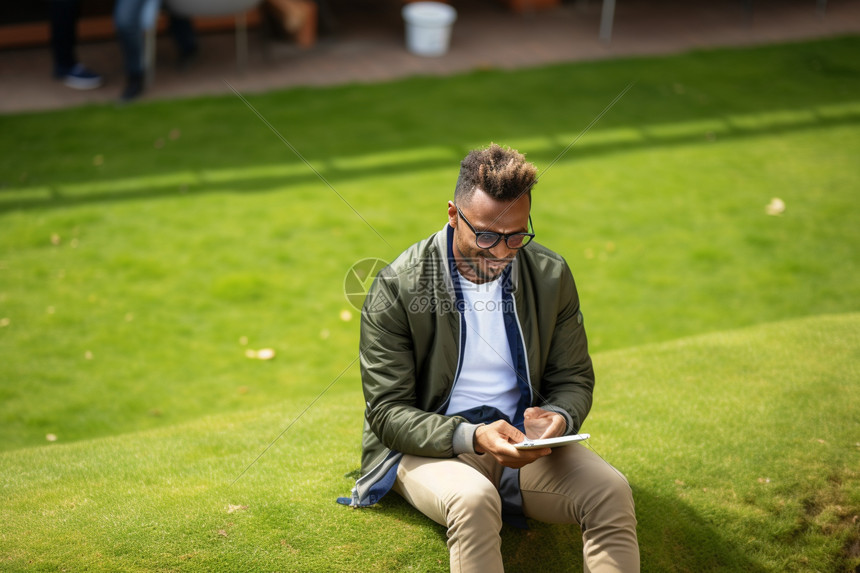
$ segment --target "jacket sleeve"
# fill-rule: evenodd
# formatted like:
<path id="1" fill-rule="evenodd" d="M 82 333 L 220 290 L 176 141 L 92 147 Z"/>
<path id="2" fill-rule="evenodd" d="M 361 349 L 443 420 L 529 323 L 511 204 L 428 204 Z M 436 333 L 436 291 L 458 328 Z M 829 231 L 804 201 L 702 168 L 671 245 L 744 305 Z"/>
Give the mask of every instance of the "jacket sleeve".
<path id="1" fill-rule="evenodd" d="M 455 431 L 459 442 L 464 442 L 464 432 L 468 424 L 457 430 L 466 419 L 424 411 L 417 407 L 417 377 L 409 316 L 404 300 L 398 296 L 399 282 L 388 267 L 383 270 L 373 283 L 364 304 L 361 317 L 360 358 L 362 384 L 366 405 L 365 415 L 371 429 L 385 447 L 406 454 L 441 458 L 454 456 Z"/>
<path id="2" fill-rule="evenodd" d="M 558 312 L 548 355 L 541 382 L 541 394 L 544 399 L 544 408 L 557 411 L 561 410 L 569 415 L 567 434 L 577 434 L 591 408 L 595 376 L 591 359 L 589 355 L 587 342 L 579 300 L 573 277 L 568 266 L 565 263 L 560 282 Z"/>

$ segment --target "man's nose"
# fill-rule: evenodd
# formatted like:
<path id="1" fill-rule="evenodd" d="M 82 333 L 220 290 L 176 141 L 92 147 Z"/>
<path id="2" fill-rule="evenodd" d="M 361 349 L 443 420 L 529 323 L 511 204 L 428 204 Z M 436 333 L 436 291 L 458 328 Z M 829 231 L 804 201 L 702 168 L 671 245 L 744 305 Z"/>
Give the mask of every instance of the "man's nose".
<path id="1" fill-rule="evenodd" d="M 504 238 L 496 245 L 490 249 L 490 252 L 493 257 L 497 259 L 507 259 L 512 258 L 514 254 L 513 250 L 509 249 L 506 244 Z"/>

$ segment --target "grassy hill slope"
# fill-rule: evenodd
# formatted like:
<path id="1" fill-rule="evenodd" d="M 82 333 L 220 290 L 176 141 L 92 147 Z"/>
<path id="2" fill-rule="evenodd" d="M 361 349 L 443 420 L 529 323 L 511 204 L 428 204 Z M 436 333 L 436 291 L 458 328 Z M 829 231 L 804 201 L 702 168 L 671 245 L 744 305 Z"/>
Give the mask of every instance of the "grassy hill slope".
<path id="1" fill-rule="evenodd" d="M 591 445 L 631 479 L 637 501 L 644 571 L 851 571 L 860 564 L 857 516 L 860 512 L 860 394 L 857 389 L 860 360 L 860 314 L 845 314 L 776 323 L 595 355 L 598 378 L 595 405 L 584 429 L 593 434 Z M 354 383 L 344 391 L 325 395 L 236 482 L 232 483 L 310 402 L 291 401 L 255 411 L 206 418 L 187 424 L 109 438 L 28 448 L 0 454 L 3 490 L 0 565 L 4 570 L 253 571 L 344 571 L 443 570 L 448 566 L 443 531 L 392 494 L 371 510 L 354 510 L 334 504 L 334 498 L 347 492 L 352 482 L 344 476 L 357 466 L 362 399 Z M 577 527 L 537 525 L 529 532 L 505 529 L 503 546 L 509 571 L 527 571 L 539 558 L 545 571 L 579 571 L 581 546 Z"/>

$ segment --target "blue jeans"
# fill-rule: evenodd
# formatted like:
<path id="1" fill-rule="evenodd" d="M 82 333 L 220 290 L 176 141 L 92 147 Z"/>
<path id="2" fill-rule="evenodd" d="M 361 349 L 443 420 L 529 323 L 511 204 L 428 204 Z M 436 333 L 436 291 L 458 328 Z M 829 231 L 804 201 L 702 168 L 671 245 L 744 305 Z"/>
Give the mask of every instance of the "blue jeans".
<path id="1" fill-rule="evenodd" d="M 51 46 L 54 65 L 54 76 L 61 77 L 66 75 L 77 62 L 75 51 L 76 39 L 76 26 L 80 9 L 80 0 L 50 0 L 51 33 Z"/>
<path id="2" fill-rule="evenodd" d="M 125 71 L 128 76 L 143 76 L 144 31 L 142 24 L 142 15 L 144 6 L 148 0 L 116 0 L 114 14 L 114 21 L 119 42 L 123 52 Z M 197 51 L 196 40 L 191 20 L 169 12 L 170 20 L 170 31 L 181 54 L 187 55 Z"/>

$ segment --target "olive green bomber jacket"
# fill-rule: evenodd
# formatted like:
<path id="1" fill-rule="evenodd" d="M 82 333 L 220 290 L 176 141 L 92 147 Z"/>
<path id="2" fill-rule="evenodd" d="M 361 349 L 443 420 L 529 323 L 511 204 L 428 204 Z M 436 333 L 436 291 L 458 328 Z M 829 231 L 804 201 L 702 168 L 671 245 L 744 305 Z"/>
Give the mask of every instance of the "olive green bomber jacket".
<path id="1" fill-rule="evenodd" d="M 382 494 L 393 484 L 393 471 L 402 453 L 430 457 L 450 457 L 473 450 L 472 439 L 476 427 L 462 417 L 444 415 L 459 369 L 463 345 L 460 316 L 451 275 L 451 228 L 447 225 L 440 231 L 407 249 L 378 275 L 370 289 L 362 311 L 360 343 L 361 375 L 366 405 L 362 447 L 361 475 L 353 492 L 352 505 L 374 504 L 381 495 L 370 495 L 372 486 L 387 476 L 389 481 Z M 534 241 L 518 252 L 510 271 L 518 335 L 525 351 L 526 375 L 531 393 L 531 405 L 561 413 L 567 421 L 567 434 L 577 433 L 591 408 L 594 377 L 577 291 L 570 269 L 562 257 Z"/>

